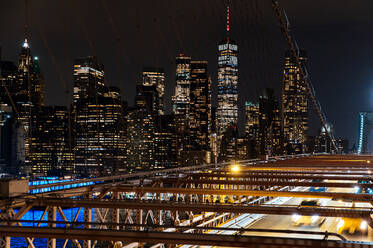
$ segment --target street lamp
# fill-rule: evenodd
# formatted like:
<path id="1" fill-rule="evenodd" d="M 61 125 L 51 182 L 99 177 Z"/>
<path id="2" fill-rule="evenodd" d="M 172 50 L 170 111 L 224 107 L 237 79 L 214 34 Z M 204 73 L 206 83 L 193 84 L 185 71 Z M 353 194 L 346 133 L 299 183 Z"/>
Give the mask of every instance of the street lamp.
<path id="1" fill-rule="evenodd" d="M 233 164 L 231 167 L 231 172 L 238 173 L 240 171 L 240 167 L 239 164 Z"/>

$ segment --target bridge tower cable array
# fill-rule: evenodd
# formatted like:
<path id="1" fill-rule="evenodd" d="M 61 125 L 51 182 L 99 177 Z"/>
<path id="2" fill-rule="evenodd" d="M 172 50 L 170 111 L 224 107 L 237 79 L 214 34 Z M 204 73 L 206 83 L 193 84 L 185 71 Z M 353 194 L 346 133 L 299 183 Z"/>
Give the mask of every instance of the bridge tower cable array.
<path id="1" fill-rule="evenodd" d="M 326 135 L 330 141 L 332 145 L 333 150 L 338 153 L 338 148 L 335 143 L 335 140 L 332 134 L 328 129 L 327 125 L 326 116 L 322 110 L 319 102 L 316 97 L 315 91 L 311 82 L 309 78 L 309 75 L 305 64 L 301 62 L 299 57 L 300 53 L 300 50 L 297 44 L 296 40 L 290 30 L 290 24 L 284 9 L 279 6 L 279 2 L 276 0 L 272 0 L 272 5 L 275 12 L 277 18 L 280 23 L 282 31 L 285 37 L 290 49 L 290 51 L 295 60 L 296 64 L 299 69 L 302 81 L 305 83 L 306 90 L 308 95 L 325 131 Z"/>

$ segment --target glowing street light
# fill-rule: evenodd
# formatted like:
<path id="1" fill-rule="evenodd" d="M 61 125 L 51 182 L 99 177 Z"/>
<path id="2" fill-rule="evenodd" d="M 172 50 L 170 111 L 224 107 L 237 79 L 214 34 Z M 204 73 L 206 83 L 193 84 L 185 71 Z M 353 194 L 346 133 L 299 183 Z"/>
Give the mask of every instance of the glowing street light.
<path id="1" fill-rule="evenodd" d="M 231 167 L 231 171 L 235 173 L 239 172 L 240 170 L 240 166 L 237 164 L 235 164 Z"/>

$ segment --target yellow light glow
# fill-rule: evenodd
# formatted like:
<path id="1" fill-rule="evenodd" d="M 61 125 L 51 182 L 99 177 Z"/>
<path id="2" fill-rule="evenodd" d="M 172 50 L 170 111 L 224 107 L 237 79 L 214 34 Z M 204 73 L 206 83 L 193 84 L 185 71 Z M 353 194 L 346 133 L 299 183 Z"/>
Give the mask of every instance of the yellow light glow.
<path id="1" fill-rule="evenodd" d="M 369 164 L 370 162 L 370 160 L 365 161 Z"/>
<path id="2" fill-rule="evenodd" d="M 239 172 L 240 170 L 240 166 L 238 164 L 234 164 L 231 168 L 231 171 L 234 172 Z"/>

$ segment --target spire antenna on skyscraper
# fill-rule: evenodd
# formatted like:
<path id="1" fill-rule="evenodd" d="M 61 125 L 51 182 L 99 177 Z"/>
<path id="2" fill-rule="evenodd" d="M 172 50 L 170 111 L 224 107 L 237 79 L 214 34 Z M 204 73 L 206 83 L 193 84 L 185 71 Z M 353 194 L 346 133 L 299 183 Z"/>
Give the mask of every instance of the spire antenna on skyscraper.
<path id="1" fill-rule="evenodd" d="M 25 48 L 29 48 L 29 44 L 28 43 L 29 39 L 28 24 L 28 0 L 25 0 L 25 19 L 24 28 L 25 36 L 25 40 L 23 44 L 24 49 Z"/>
<path id="2" fill-rule="evenodd" d="M 228 2 L 226 12 L 226 26 L 227 36 L 227 40 L 229 43 L 229 39 L 230 23 L 230 0 L 228 0 Z"/>

